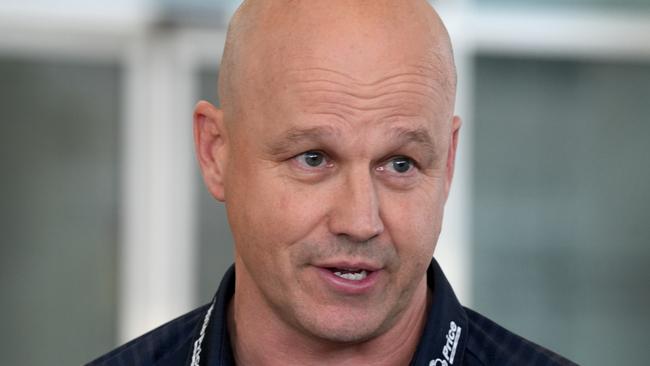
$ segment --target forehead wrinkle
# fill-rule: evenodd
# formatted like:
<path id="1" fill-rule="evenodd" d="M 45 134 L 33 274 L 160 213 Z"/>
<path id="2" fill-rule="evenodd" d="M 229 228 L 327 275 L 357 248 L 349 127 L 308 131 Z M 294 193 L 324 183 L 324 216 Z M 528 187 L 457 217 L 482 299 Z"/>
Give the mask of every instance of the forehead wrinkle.
<path id="1" fill-rule="evenodd" d="M 320 95 L 333 97 L 338 103 L 346 104 L 339 100 L 349 99 L 353 102 L 363 103 L 373 101 L 380 101 L 389 96 L 393 98 L 399 97 L 403 94 L 418 96 L 429 99 L 433 102 L 437 100 L 434 95 L 416 90 L 409 90 L 402 88 L 397 90 L 383 91 L 378 91 L 371 95 L 368 93 L 359 93 L 346 90 L 340 90 L 321 88 L 305 88 L 300 90 L 297 92 L 306 96 L 304 99 L 319 99 L 316 97 Z M 353 107 L 353 103 L 347 103 L 349 107 Z M 365 110 L 362 106 L 357 106 L 358 109 Z"/>
<path id="2" fill-rule="evenodd" d="M 380 85 L 373 89 L 376 91 L 386 89 L 399 84 L 408 83 L 421 86 L 430 89 L 435 92 L 437 92 L 437 90 L 434 86 L 429 83 L 422 82 L 413 80 L 407 81 L 400 81 L 386 82 L 382 85 Z M 339 86 L 345 89 L 352 89 L 352 86 L 344 83 L 326 79 L 310 79 L 308 80 L 298 81 L 297 84 L 314 84 L 318 85 L 323 84 L 335 87 Z M 364 97 L 362 93 L 352 91 L 348 91 L 348 93 L 355 96 Z M 374 85 L 368 85 L 365 87 L 371 87 Z"/>
<path id="3" fill-rule="evenodd" d="M 345 112 L 352 113 L 356 110 L 360 112 L 395 108 L 397 104 L 379 105 L 388 98 L 399 99 L 420 100 L 422 105 L 417 109 L 443 104 L 448 101 L 444 86 L 429 73 L 421 71 L 424 67 L 409 65 L 407 70 L 383 76 L 367 82 L 363 82 L 342 72 L 323 67 L 319 67 L 291 70 L 286 73 L 289 92 L 296 92 L 306 107 L 313 107 L 317 105 L 341 109 Z"/>
<path id="4" fill-rule="evenodd" d="M 416 103 L 408 99 L 402 102 L 400 100 L 396 101 L 392 97 L 389 104 L 381 105 L 361 105 L 351 104 L 344 100 L 332 101 L 326 101 L 312 97 L 309 102 L 302 105 L 302 113 L 306 115 L 327 115 L 336 117 L 336 120 L 350 126 L 367 123 L 386 121 L 393 121 L 401 118 L 408 118 L 421 119 L 433 122 L 437 119 L 436 111 L 431 107 L 431 103 Z"/>
<path id="5" fill-rule="evenodd" d="M 393 108 L 387 108 L 387 110 L 373 118 L 372 120 L 382 123 L 394 123 L 403 120 L 422 120 L 423 118 L 420 114 L 414 113 L 405 113 L 402 104 L 394 106 Z M 311 115 L 320 115 L 332 117 L 342 125 L 345 126 L 353 126 L 353 114 L 355 111 L 351 109 L 349 110 L 347 115 L 344 115 L 335 110 L 327 109 L 321 110 L 317 109 L 309 113 Z"/>
<path id="6" fill-rule="evenodd" d="M 369 97 L 365 99 L 345 92 L 326 90 L 311 90 L 298 93 L 302 112 L 308 114 L 321 113 L 334 114 L 349 122 L 362 120 L 369 121 L 380 119 L 378 115 L 366 115 L 372 113 L 393 115 L 397 114 L 410 115 L 432 119 L 438 115 L 435 108 L 437 100 L 432 94 L 408 90 L 397 90 L 385 92 L 378 96 Z"/>
<path id="7" fill-rule="evenodd" d="M 332 101 L 316 101 L 305 106 L 309 108 L 313 108 L 313 111 L 306 111 L 307 113 L 314 114 L 334 114 L 340 116 L 344 120 L 348 122 L 360 119 L 367 120 L 375 120 L 378 118 L 374 117 L 364 116 L 364 113 L 371 112 L 398 112 L 403 114 L 407 114 L 405 110 L 420 110 L 424 108 L 423 105 L 411 102 L 397 103 L 393 103 L 379 106 L 375 105 L 355 105 L 344 102 Z M 415 114 L 413 115 L 422 117 L 422 114 Z M 342 116 L 350 116 L 346 118 Z"/>
<path id="8" fill-rule="evenodd" d="M 440 77 L 443 73 L 437 68 L 431 67 L 430 63 L 427 65 L 417 64 L 406 65 L 398 64 L 395 67 L 400 67 L 404 71 L 384 75 L 373 80 L 365 81 L 342 72 L 333 69 L 322 67 L 312 67 L 286 71 L 289 82 L 298 84 L 312 82 L 327 82 L 345 87 L 354 87 L 364 89 L 372 89 L 388 87 L 401 82 L 399 78 L 406 78 L 411 82 L 432 89 L 438 89 L 434 86 L 441 84 L 446 85 L 445 83 L 441 83 Z"/>
<path id="9" fill-rule="evenodd" d="M 293 70 L 288 70 L 287 74 L 291 76 L 294 75 L 299 79 L 301 74 L 306 73 L 320 73 L 331 74 L 331 76 L 343 78 L 356 84 L 362 84 L 361 80 L 347 73 L 340 71 L 324 67 L 307 67 L 305 68 L 301 68 Z"/>

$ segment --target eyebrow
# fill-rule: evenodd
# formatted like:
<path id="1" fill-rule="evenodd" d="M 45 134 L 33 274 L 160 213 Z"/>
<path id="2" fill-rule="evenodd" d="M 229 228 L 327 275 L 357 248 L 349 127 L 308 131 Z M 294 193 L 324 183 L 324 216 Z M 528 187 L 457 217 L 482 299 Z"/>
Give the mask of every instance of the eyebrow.
<path id="1" fill-rule="evenodd" d="M 395 142 L 401 146 L 410 144 L 414 144 L 422 146 L 426 152 L 428 156 L 435 160 L 436 156 L 437 156 L 436 145 L 428 130 L 424 128 L 417 128 L 413 129 L 401 127 L 395 127 L 391 129 L 390 133 Z"/>
<path id="2" fill-rule="evenodd" d="M 303 128 L 294 127 L 285 132 L 282 137 L 270 143 L 269 142 L 268 150 L 271 155 L 277 156 L 285 154 L 289 150 L 291 146 L 307 141 L 322 141 L 326 139 L 335 138 L 341 134 L 333 127 L 327 126 L 315 126 L 317 127 Z"/>
<path id="3" fill-rule="evenodd" d="M 278 139 L 268 144 L 268 152 L 274 156 L 280 156 L 290 152 L 292 146 L 308 141 L 313 141 L 322 142 L 326 140 L 337 139 L 340 135 L 340 131 L 330 126 L 318 126 L 307 128 L 293 127 L 288 130 Z M 401 127 L 394 127 L 389 130 L 388 135 L 392 143 L 399 147 L 411 144 L 414 144 L 422 147 L 430 161 L 434 161 L 437 155 L 436 146 L 433 139 L 427 129 L 421 127 L 416 129 Z"/>

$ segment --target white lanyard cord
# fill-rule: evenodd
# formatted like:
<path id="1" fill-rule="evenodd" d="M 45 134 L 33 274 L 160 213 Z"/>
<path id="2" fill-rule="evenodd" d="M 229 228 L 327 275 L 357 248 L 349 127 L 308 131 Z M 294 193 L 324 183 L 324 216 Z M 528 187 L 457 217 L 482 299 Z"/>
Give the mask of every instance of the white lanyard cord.
<path id="1" fill-rule="evenodd" d="M 205 334 L 215 303 L 216 298 L 215 298 L 208 309 L 204 318 L 201 330 L 200 331 L 199 337 L 194 343 L 194 345 L 191 362 L 190 366 L 199 366 L 200 362 L 200 356 L 202 349 L 201 347 Z"/>

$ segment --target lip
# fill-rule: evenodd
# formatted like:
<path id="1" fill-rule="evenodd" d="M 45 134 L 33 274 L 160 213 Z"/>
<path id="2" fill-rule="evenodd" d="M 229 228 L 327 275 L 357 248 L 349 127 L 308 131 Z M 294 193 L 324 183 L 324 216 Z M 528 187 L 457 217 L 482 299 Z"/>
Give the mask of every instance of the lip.
<path id="1" fill-rule="evenodd" d="M 345 295 L 359 295 L 366 294 L 372 291 L 376 286 L 382 273 L 381 267 L 365 263 L 343 262 L 333 263 L 321 264 L 314 266 L 317 270 L 319 275 L 330 289 L 337 293 Z M 345 268 L 366 270 L 368 273 L 367 277 L 359 281 L 350 280 L 337 276 L 330 270 L 332 268 Z"/>
<path id="2" fill-rule="evenodd" d="M 378 265 L 372 263 L 360 261 L 350 261 L 343 260 L 339 261 L 331 261 L 320 263 L 314 264 L 315 267 L 324 268 L 354 269 L 365 270 L 369 272 L 373 272 L 381 270 L 382 267 Z"/>

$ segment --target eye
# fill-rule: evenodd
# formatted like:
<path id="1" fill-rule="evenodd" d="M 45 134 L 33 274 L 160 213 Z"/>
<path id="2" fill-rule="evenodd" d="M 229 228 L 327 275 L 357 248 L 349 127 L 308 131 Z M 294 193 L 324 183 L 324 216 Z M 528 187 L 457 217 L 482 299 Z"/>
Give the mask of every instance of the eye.
<path id="1" fill-rule="evenodd" d="M 324 153 L 317 151 L 307 151 L 295 157 L 299 164 L 307 168 L 315 168 L 324 167 L 328 165 L 327 159 Z"/>
<path id="2" fill-rule="evenodd" d="M 385 163 L 379 170 L 386 170 L 394 172 L 400 174 L 406 174 L 410 172 L 415 166 L 415 162 L 410 158 L 403 156 L 399 156 L 392 158 Z"/>
<path id="3" fill-rule="evenodd" d="M 404 173 L 408 172 L 411 168 L 412 166 L 412 162 L 410 159 L 403 157 L 397 157 L 390 162 L 388 163 L 392 165 L 392 169 L 399 173 Z"/>

